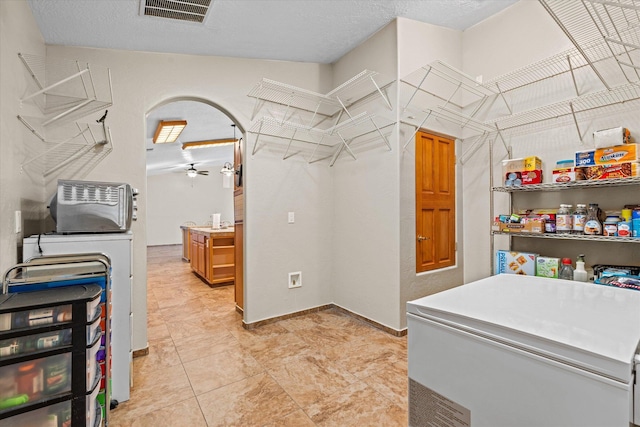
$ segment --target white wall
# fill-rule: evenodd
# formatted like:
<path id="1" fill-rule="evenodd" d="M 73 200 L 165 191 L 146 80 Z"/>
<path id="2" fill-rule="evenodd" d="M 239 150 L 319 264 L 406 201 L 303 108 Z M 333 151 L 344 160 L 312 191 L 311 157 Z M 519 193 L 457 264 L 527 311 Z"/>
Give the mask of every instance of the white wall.
<path id="1" fill-rule="evenodd" d="M 398 255 L 398 190 L 397 140 L 394 127 L 385 129 L 389 134 L 392 151 L 388 150 L 380 138 L 365 151 L 356 152 L 357 161 L 344 152 L 333 167 L 334 177 L 333 190 L 334 194 L 332 280 L 334 302 L 338 305 L 394 329 L 399 329 L 400 321 L 397 311 L 399 292 Z M 375 77 L 380 86 L 395 80 L 397 41 L 395 20 L 379 31 L 334 64 L 334 82 L 335 86 L 366 69 L 378 71 L 380 75 Z M 395 122 L 395 111 L 390 111 L 378 96 L 358 109 L 375 114 L 380 124 Z M 393 106 L 396 92 L 394 84 L 386 90 Z"/>
<path id="2" fill-rule="evenodd" d="M 42 177 L 27 170 L 21 172 L 21 164 L 29 158 L 27 143 L 29 132 L 16 118 L 17 114 L 28 115 L 37 114 L 37 109 L 28 103 L 22 105 L 19 100 L 24 95 L 27 88 L 27 80 L 20 78 L 27 75 L 25 68 L 18 58 L 18 53 L 25 52 L 45 56 L 45 45 L 34 20 L 27 2 L 15 0 L 0 1 L 0 183 L 0 271 L 4 272 L 21 258 L 22 236 L 40 232 L 45 200 Z M 21 211 L 23 232 L 15 233 L 14 211 Z"/>
<path id="3" fill-rule="evenodd" d="M 223 164 L 205 167 L 210 172 L 208 176 L 199 175 L 194 178 L 190 178 L 183 172 L 147 176 L 147 246 L 161 245 L 182 244 L 180 225 L 187 221 L 194 221 L 197 225 L 202 225 L 211 220 L 211 213 L 221 213 L 221 221 L 229 221 L 232 225 L 234 220 L 233 201 L 233 188 L 222 188 L 222 176 L 219 172 Z"/>
<path id="4" fill-rule="evenodd" d="M 183 55 L 147 53 L 57 46 L 49 46 L 46 53 L 53 58 L 71 58 L 111 69 L 115 104 L 109 109 L 108 125 L 111 129 L 114 151 L 88 175 L 85 179 L 127 182 L 141 190 L 138 200 L 140 218 L 147 218 L 148 198 L 145 164 L 145 113 L 165 100 L 188 97 L 206 100 L 225 109 L 242 128 L 249 128 L 254 101 L 245 95 L 263 76 L 315 90 L 325 90 L 321 85 L 327 83 L 329 66 L 269 61 Z M 312 247 L 323 253 L 329 252 L 322 240 L 325 206 L 321 190 L 328 186 L 327 177 L 299 171 L 294 162 L 272 158 L 267 150 L 253 156 L 245 156 L 246 180 L 246 258 L 245 321 L 251 322 L 327 303 L 329 298 L 324 289 L 328 281 L 319 274 L 319 280 L 306 280 L 299 299 L 285 297 L 287 273 L 293 268 L 310 273 L 321 268 L 322 257 L 306 249 Z M 146 348 L 146 265 L 147 221 L 141 220 L 133 224 L 134 242 L 134 349 Z M 282 247 L 284 241 L 297 262 L 293 266 L 282 262 L 287 256 L 273 253 Z M 300 221 L 291 228 L 286 222 L 286 210 L 297 209 Z M 252 150 L 253 138 L 249 137 L 247 154 Z M 276 215 L 275 208 L 282 214 Z"/>
<path id="5" fill-rule="evenodd" d="M 416 274 L 416 254 L 415 157 L 415 145 L 412 136 L 415 128 L 403 124 L 400 128 L 400 147 L 398 153 L 401 174 L 399 187 L 400 197 L 400 266 L 401 288 L 399 310 L 402 328 L 406 328 L 406 302 L 416 298 L 432 294 L 462 284 L 464 247 L 462 221 L 465 215 L 462 209 L 461 170 L 458 166 L 456 172 L 457 190 L 456 194 L 457 202 L 456 206 L 457 216 L 456 236 L 458 244 L 455 266 L 443 270 Z M 404 19 L 398 19 L 398 66 L 400 79 L 416 70 L 437 60 L 443 61 L 457 68 L 461 68 L 462 32 Z M 438 119 L 430 118 L 422 126 L 426 130 L 454 138 L 461 136 L 461 130 L 459 126 Z M 411 93 L 411 88 L 401 83 L 399 101 L 400 105 L 405 105 Z M 418 123 L 424 118 L 417 115 Z M 411 139 L 404 150 L 401 148 Z M 403 117 L 401 110 L 400 115 L 402 121 Z M 437 79 L 435 84 L 441 84 Z"/>

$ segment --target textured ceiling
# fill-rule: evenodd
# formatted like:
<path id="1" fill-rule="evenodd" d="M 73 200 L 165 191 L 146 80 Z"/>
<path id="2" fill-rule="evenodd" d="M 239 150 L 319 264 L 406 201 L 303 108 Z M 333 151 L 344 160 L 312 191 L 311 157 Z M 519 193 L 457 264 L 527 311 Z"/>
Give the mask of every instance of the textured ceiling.
<path id="1" fill-rule="evenodd" d="M 497 13 L 518 0 L 212 0 L 209 12 L 202 24 L 140 15 L 140 0 L 28 0 L 38 26 L 47 44 L 143 51 L 324 63 L 334 62 L 397 17 L 404 17 L 448 28 L 463 30 Z M 155 145 L 150 142 L 159 119 L 186 119 L 189 124 L 180 138 L 181 142 L 232 137 L 231 121 L 223 114 L 207 105 L 191 101 L 182 101 L 161 107 L 149 113 L 147 120 L 147 169 L 149 174 L 184 169 L 188 163 L 197 163 L 203 168 L 226 161 L 233 161 L 233 151 L 228 147 L 219 147 L 183 152 L 179 144 Z"/>
<path id="2" fill-rule="evenodd" d="M 404 17 L 444 27 L 463 30 L 483 20 L 518 0 L 213 0 L 204 24 L 184 22 L 163 18 L 139 16 L 140 0 L 29 0 L 33 13 L 47 44 L 145 51 L 326 63 L 332 63 L 397 17 Z"/>

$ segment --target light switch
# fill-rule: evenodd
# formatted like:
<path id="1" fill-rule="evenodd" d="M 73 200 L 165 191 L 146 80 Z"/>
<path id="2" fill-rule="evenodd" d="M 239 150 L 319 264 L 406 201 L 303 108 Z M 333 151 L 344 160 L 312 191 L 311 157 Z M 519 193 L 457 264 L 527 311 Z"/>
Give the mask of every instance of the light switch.
<path id="1" fill-rule="evenodd" d="M 22 229 L 21 224 L 22 223 L 21 216 L 21 211 L 17 210 L 19 211 L 15 211 L 15 232 L 16 234 L 21 232 Z"/>
<path id="2" fill-rule="evenodd" d="M 289 224 L 293 224 L 295 221 L 295 216 L 294 212 L 288 212 L 288 222 Z"/>

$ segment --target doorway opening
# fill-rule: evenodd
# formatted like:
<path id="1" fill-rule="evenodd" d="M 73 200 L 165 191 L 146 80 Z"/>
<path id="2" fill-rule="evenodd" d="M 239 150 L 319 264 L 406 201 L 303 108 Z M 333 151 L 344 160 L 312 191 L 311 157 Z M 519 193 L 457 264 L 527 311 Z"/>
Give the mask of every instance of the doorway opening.
<path id="1" fill-rule="evenodd" d="M 190 263 L 193 273 L 203 281 L 203 286 L 234 286 L 235 301 L 239 311 L 243 309 L 243 243 L 243 205 L 237 199 L 242 197 L 242 129 L 234 118 L 222 108 L 205 99 L 183 97 L 167 100 L 149 110 L 146 115 L 146 165 L 147 177 L 146 204 L 147 246 L 182 245 L 182 260 Z M 166 142 L 159 136 L 162 132 L 175 135 Z M 171 130 L 170 125 L 181 125 L 183 129 Z M 224 240 L 219 243 L 217 238 L 224 235 Z"/>

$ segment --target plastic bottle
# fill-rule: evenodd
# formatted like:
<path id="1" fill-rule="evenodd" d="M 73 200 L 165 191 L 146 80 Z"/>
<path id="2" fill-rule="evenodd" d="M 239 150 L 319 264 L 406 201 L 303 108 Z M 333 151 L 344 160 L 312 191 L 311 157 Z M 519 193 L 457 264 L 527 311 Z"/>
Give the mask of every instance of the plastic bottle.
<path id="1" fill-rule="evenodd" d="M 588 274 L 585 268 L 584 254 L 579 254 L 576 263 L 576 267 L 573 273 L 573 280 L 583 282 L 588 282 Z"/>
<path id="2" fill-rule="evenodd" d="M 593 235 L 602 235 L 602 224 L 599 218 L 599 210 L 598 204 L 591 203 L 593 204 L 589 204 L 588 212 L 584 230 L 584 234 Z"/>
<path id="3" fill-rule="evenodd" d="M 586 221 L 587 213 L 586 204 L 577 204 L 576 209 L 573 214 L 573 234 L 584 234 L 584 228 Z"/>
<path id="4" fill-rule="evenodd" d="M 571 233 L 573 228 L 572 221 L 572 205 L 568 204 L 561 204 L 559 209 L 556 214 L 556 233 L 560 234 L 564 234 Z"/>
<path id="5" fill-rule="evenodd" d="M 619 216 L 615 215 L 611 215 L 606 217 L 603 226 L 603 235 L 608 236 L 618 236 L 618 225 L 620 221 Z"/>
<path id="6" fill-rule="evenodd" d="M 632 213 L 631 209 L 622 209 L 621 214 L 621 220 L 618 224 L 618 236 L 623 237 L 632 237 Z"/>
<path id="7" fill-rule="evenodd" d="M 562 261 L 562 265 L 559 272 L 558 278 L 561 279 L 569 280 L 573 280 L 573 276 L 574 270 L 572 266 L 572 262 L 570 258 L 563 258 Z"/>

